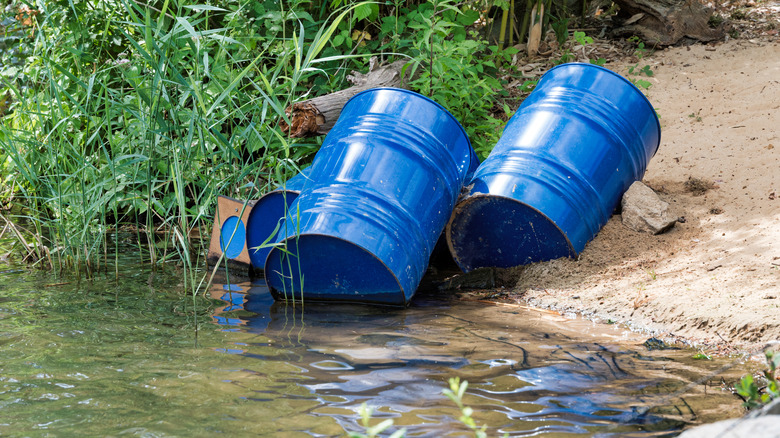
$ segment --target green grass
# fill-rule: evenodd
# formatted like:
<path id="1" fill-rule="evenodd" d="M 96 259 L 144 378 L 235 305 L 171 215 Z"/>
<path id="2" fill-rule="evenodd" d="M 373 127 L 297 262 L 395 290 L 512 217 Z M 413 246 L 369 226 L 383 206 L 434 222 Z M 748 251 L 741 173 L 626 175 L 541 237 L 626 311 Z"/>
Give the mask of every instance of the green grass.
<path id="1" fill-rule="evenodd" d="M 30 24 L 15 22 L 12 30 L 23 37 L 17 43 L 25 54 L 22 66 L 0 66 L 0 96 L 8 95 L 6 115 L 0 118 L 0 203 L 24 207 L 11 221 L 22 219 L 30 224 L 23 235 L 37 266 L 89 277 L 113 264 L 106 260 L 119 252 L 106 241 L 106 233 L 129 228 L 135 232 L 138 252 L 152 264 L 177 263 L 183 267 L 185 289 L 193 293 L 205 284 L 203 236 L 209 236 L 217 194 L 253 200 L 298 172 L 311 158 L 322 140 L 288 140 L 278 125 L 288 118 L 284 111 L 294 102 L 346 87 L 345 76 L 351 70 L 364 71 L 369 56 L 380 54 L 384 60 L 409 59 L 408 67 L 420 74 L 407 86 L 438 101 L 462 122 L 480 156 L 486 156 L 497 139 L 501 121 L 492 114 L 503 85 L 496 75 L 514 52 L 497 50 L 469 28 L 480 16 L 477 3 L 440 0 L 433 2 L 397 2 L 230 0 L 202 5 L 185 0 L 162 0 L 150 6 L 133 0 L 56 0 L 41 3 Z M 6 22 L 14 22 L 15 10 L 4 11 Z"/>
<path id="2" fill-rule="evenodd" d="M 51 268 L 90 275 L 107 265 L 105 259 L 112 251 L 107 245 L 104 234 L 122 224 L 131 224 L 138 232 L 138 250 L 153 264 L 176 261 L 184 267 L 185 289 L 193 291 L 202 283 L 202 243 L 191 236 L 207 233 L 217 193 L 251 199 L 292 175 L 317 147 L 316 141 L 289 143 L 277 126 L 285 116 L 284 110 L 300 93 L 325 61 L 319 57 L 340 22 L 359 4 L 339 10 L 313 30 L 294 20 L 284 26 L 292 32 L 264 40 L 239 27 L 249 14 L 239 2 L 234 10 L 167 0 L 157 11 L 128 0 L 95 2 L 103 9 L 93 10 L 87 3 L 53 2 L 40 15 L 34 40 L 25 42 L 34 48 L 23 73 L 2 83 L 14 96 L 13 112 L 1 120 L 2 174 L 15 188 L 13 195 L 25 208 L 24 217 L 34 225 L 31 240 L 50 251 L 51 259 L 39 262 Z M 329 55 L 327 62 L 339 62 L 342 58 Z"/>

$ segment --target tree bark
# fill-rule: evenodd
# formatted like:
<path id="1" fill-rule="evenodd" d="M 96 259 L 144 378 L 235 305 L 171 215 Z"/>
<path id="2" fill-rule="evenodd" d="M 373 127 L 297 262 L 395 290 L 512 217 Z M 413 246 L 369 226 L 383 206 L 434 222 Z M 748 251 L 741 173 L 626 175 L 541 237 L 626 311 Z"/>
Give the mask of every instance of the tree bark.
<path id="1" fill-rule="evenodd" d="M 369 72 L 365 74 L 353 71 L 347 78 L 353 85 L 352 87 L 304 101 L 296 103 L 286 109 L 290 121 L 290 125 L 283 121 L 279 123 L 282 131 L 292 138 L 322 135 L 326 134 L 333 127 L 339 116 L 343 107 L 350 98 L 367 89 L 379 87 L 405 87 L 410 78 L 408 72 L 403 72 L 403 67 L 408 61 L 400 60 L 388 65 L 376 66 L 376 58 L 372 58 L 369 63 Z"/>
<path id="2" fill-rule="evenodd" d="M 665 46 L 677 44 L 685 38 L 703 42 L 715 41 L 724 38 L 724 29 L 722 25 L 713 29 L 709 25 L 709 19 L 712 14 L 712 10 L 706 7 L 697 0 L 614 0 L 621 10 L 617 17 L 623 24 L 612 32 L 617 36 L 638 36 L 648 45 Z"/>

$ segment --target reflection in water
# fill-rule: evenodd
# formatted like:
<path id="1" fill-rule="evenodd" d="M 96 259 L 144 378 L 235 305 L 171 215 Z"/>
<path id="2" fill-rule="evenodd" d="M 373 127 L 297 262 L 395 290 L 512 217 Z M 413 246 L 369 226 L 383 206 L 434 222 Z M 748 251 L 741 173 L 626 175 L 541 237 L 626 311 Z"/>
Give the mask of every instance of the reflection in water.
<path id="1" fill-rule="evenodd" d="M 718 388 L 688 385 L 724 365 L 724 360 L 692 361 L 691 352 L 664 350 L 648 351 L 639 341 L 629 344 L 620 330 L 513 307 L 488 307 L 418 292 L 410 309 L 392 309 L 362 306 L 274 303 L 263 284 L 217 285 L 205 297 L 182 294 L 179 272 L 151 271 L 149 265 L 124 255 L 117 272 L 88 281 L 72 281 L 22 267 L 0 265 L 0 436 L 193 436 L 344 437 L 344 430 L 360 430 L 357 411 L 362 402 L 377 408 L 376 418 L 392 418 L 412 436 L 470 436 L 459 423 L 456 407 L 441 394 L 449 378 L 458 376 L 471 382 L 464 401 L 474 409 L 477 423 L 489 425 L 489 436 L 526 436 L 540 434 L 551 437 L 600 435 L 661 436 L 674 434 L 685 421 L 709 421 L 740 413 L 738 401 Z M 669 396 L 683 389 L 683 397 Z"/>
<path id="2" fill-rule="evenodd" d="M 713 405 L 712 393 L 705 403 L 701 387 L 686 388 L 686 384 L 707 372 L 684 364 L 686 352 L 646 352 L 640 346 L 629 348 L 604 335 L 587 335 L 594 342 L 584 343 L 586 322 L 546 320 L 542 314 L 515 308 L 500 309 L 467 302 L 446 303 L 423 297 L 408 310 L 325 303 L 290 304 L 274 302 L 263 283 L 244 284 L 213 288 L 211 296 L 227 303 L 214 313 L 214 321 L 228 330 L 243 332 L 245 341 L 217 350 L 256 360 L 258 365 L 278 360 L 299 370 L 278 382 L 277 386 L 246 397 L 260 403 L 288 398 L 315 402 L 304 414 L 310 418 L 331 418 L 346 430 L 359 430 L 357 411 L 363 402 L 375 408 L 374 418 L 393 418 L 397 427 L 406 427 L 408 436 L 463 436 L 465 429 L 457 422 L 458 412 L 442 392 L 449 377 L 458 376 L 471 383 L 464 402 L 473 408 L 476 422 L 489 425 L 489 435 L 529 436 L 544 433 L 548 436 L 570 436 L 582 434 L 633 436 L 672 436 L 689 422 L 701 420 L 698 408 Z M 257 375 L 236 369 L 235 383 L 250 388 Z M 730 397 L 724 394 L 716 403 L 734 403 Z M 667 396 L 680 389 L 686 389 L 681 398 Z M 309 420 L 298 418 L 301 427 Z"/>

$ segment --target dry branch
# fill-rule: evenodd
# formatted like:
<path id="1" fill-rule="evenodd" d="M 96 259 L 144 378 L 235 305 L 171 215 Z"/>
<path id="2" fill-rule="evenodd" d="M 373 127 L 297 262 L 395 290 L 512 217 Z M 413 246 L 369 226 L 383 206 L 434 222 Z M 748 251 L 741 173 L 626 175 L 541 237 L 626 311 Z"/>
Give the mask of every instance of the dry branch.
<path id="1" fill-rule="evenodd" d="M 345 103 L 353 96 L 367 89 L 379 87 L 404 87 L 409 80 L 409 73 L 402 70 L 407 60 L 400 60 L 393 63 L 381 66 L 376 65 L 376 58 L 371 58 L 369 65 L 369 72 L 365 74 L 353 71 L 347 78 L 353 85 L 352 87 L 304 101 L 296 103 L 286 109 L 290 120 L 291 128 L 284 120 L 280 124 L 281 129 L 290 137 L 294 138 L 326 134 L 333 126 L 338 118 Z"/>
<path id="2" fill-rule="evenodd" d="M 685 38 L 703 42 L 713 41 L 722 39 L 724 35 L 723 25 L 715 29 L 709 26 L 709 19 L 712 14 L 712 10 L 706 7 L 697 0 L 614 0 L 620 9 L 618 17 L 626 20 L 613 33 L 618 36 L 637 36 L 650 45 L 665 46 L 677 44 Z"/>

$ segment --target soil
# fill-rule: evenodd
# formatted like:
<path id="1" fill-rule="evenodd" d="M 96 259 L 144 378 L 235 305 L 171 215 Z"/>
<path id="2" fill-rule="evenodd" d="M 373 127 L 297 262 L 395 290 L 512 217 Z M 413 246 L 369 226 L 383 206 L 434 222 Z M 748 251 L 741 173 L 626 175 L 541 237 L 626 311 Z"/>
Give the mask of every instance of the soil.
<path id="1" fill-rule="evenodd" d="M 770 26 L 763 32 L 754 32 L 755 38 L 739 38 L 713 44 L 666 48 L 644 58 L 609 61 L 605 66 L 626 76 L 631 65 L 651 65 L 653 76 L 645 79 L 653 84 L 645 93 L 660 115 L 662 136 L 660 148 L 648 167 L 643 181 L 665 200 L 679 221 L 668 233 L 656 235 L 634 232 L 622 224 L 620 215 L 614 215 L 576 260 L 562 259 L 516 268 L 516 283 L 502 299 L 566 313 L 572 312 L 603 322 L 623 324 L 657 337 L 725 351 L 757 349 L 780 339 L 780 61 L 780 42 Z M 776 14 L 780 8 L 775 3 L 771 12 Z"/>

